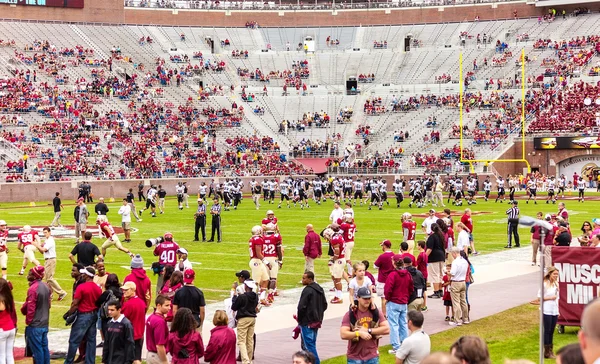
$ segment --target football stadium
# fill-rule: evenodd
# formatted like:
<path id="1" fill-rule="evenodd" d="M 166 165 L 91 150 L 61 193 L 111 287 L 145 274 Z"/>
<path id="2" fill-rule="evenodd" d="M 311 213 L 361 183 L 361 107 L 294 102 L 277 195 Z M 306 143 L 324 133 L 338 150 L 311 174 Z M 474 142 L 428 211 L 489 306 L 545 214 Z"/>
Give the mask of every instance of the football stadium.
<path id="1" fill-rule="evenodd" d="M 374 364 L 379 363 L 600 363 L 600 137 L 600 1 L 562 0 L 215 1 L 211 0 L 0 0 L 0 337 L 0 364 L 47 363 L 165 364 L 212 363 Z"/>

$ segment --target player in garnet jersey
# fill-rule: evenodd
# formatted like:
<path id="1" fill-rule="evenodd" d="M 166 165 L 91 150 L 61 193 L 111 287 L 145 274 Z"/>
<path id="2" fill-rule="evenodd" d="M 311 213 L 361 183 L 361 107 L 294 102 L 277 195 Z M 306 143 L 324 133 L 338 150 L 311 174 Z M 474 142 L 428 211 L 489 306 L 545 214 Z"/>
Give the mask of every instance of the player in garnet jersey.
<path id="1" fill-rule="evenodd" d="M 164 267 L 169 266 L 175 267 L 177 264 L 177 253 L 180 247 L 173 239 L 173 235 L 169 232 L 166 232 L 163 237 L 163 241 L 161 243 L 157 244 L 153 252 L 153 254 L 159 258 L 159 270 L 157 282 L 157 292 L 160 292 L 162 290 L 164 279 Z"/>
<path id="2" fill-rule="evenodd" d="M 18 234 L 18 249 L 24 252 L 22 268 L 18 275 L 23 275 L 29 261 L 36 266 L 40 265 L 39 261 L 35 257 L 35 252 L 41 244 L 41 242 L 37 231 L 32 231 L 30 225 L 25 225 L 22 232 Z"/>
<path id="3" fill-rule="evenodd" d="M 270 278 L 267 300 L 271 304 L 274 300 L 274 296 L 278 296 L 277 289 L 277 275 L 283 264 L 283 259 L 282 238 L 280 234 L 275 231 L 275 227 L 273 224 L 269 223 L 265 229 L 263 238 L 264 242 L 263 250 L 263 254 L 265 258 L 270 264 L 269 274 Z"/>
<path id="4" fill-rule="evenodd" d="M 249 241 L 249 245 L 250 261 L 249 265 L 252 273 L 252 279 L 259 284 L 259 295 L 260 303 L 266 306 L 270 306 L 266 299 L 266 293 L 269 283 L 269 276 L 268 272 L 271 268 L 271 263 L 263 256 L 264 240 L 262 236 L 263 232 L 263 228 L 257 225 L 252 228 L 252 236 Z"/>
<path id="5" fill-rule="evenodd" d="M 403 241 L 408 244 L 408 252 L 412 253 L 414 250 L 415 244 L 416 228 L 417 230 L 416 222 L 412 221 L 412 215 L 406 211 L 402 216 L 401 220 L 402 220 L 403 237 Z"/>
<path id="6" fill-rule="evenodd" d="M 342 236 L 345 242 L 345 255 L 347 267 L 348 276 L 352 278 L 353 272 L 352 263 L 351 261 L 352 253 L 355 242 L 354 243 L 355 237 L 356 227 L 353 216 L 349 214 L 344 214 L 344 222 L 340 225 L 340 229 L 342 232 Z"/>
<path id="7" fill-rule="evenodd" d="M 7 280 L 7 265 L 8 259 L 7 255 L 9 251 L 7 243 L 8 237 L 8 230 L 6 222 L 4 220 L 0 220 L 0 267 L 2 271 L 2 278 Z"/>
<path id="8" fill-rule="evenodd" d="M 279 232 L 279 228 L 277 224 L 278 220 L 275 216 L 273 211 L 272 210 L 268 210 L 266 214 L 266 216 L 262 221 L 262 227 L 264 231 L 269 223 L 270 223 L 274 225 L 276 230 L 275 231 Z"/>
<path id="9" fill-rule="evenodd" d="M 329 262 L 330 270 L 335 288 L 335 297 L 330 302 L 333 304 L 339 304 L 343 303 L 342 294 L 342 287 L 341 280 L 344 274 L 344 268 L 346 261 L 344 253 L 345 247 L 344 248 L 345 243 L 341 233 L 337 233 L 330 228 L 326 228 L 322 235 L 330 242 L 333 252 L 333 257 Z"/>
<path id="10" fill-rule="evenodd" d="M 100 225 L 100 230 L 107 240 L 102 244 L 101 248 L 103 257 L 106 257 L 106 251 L 109 247 L 114 245 L 119 250 L 127 254 L 133 259 L 134 255 L 128 248 L 123 247 L 118 236 L 115 232 L 114 229 L 108 221 L 107 217 L 105 215 L 101 215 L 97 217 L 96 224 Z"/>

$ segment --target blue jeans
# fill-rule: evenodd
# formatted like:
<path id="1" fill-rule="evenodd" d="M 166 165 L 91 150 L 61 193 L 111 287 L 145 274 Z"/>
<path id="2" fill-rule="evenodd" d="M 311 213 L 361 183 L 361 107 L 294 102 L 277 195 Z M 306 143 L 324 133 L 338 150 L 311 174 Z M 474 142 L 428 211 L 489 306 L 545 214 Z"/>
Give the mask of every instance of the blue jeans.
<path id="1" fill-rule="evenodd" d="M 87 340 L 85 364 L 95 364 L 96 342 L 96 329 L 97 315 L 95 311 L 88 313 L 79 313 L 77 320 L 72 326 L 69 338 L 69 343 L 68 352 L 64 364 L 73 364 L 78 347 L 85 336 Z"/>
<path id="2" fill-rule="evenodd" d="M 397 304 L 393 302 L 389 301 L 385 303 L 386 305 L 387 314 L 390 328 L 390 341 L 392 345 L 393 350 L 398 350 L 400 347 L 402 342 L 406 339 L 408 335 L 407 318 L 407 304 Z"/>
<path id="3" fill-rule="evenodd" d="M 32 352 L 33 359 L 36 364 L 50 364 L 50 355 L 48 345 L 48 327 L 26 327 L 25 332 L 26 339 L 28 347 Z"/>
<path id="4" fill-rule="evenodd" d="M 365 360 L 351 359 L 347 359 L 347 364 L 379 364 L 379 357 L 376 357 L 371 359 Z"/>
<path id="5" fill-rule="evenodd" d="M 314 354 L 315 358 L 315 364 L 320 364 L 320 360 L 317 351 L 316 346 L 316 342 L 318 331 L 318 329 L 313 329 L 306 326 L 301 326 L 301 335 L 302 339 L 303 349 Z"/>

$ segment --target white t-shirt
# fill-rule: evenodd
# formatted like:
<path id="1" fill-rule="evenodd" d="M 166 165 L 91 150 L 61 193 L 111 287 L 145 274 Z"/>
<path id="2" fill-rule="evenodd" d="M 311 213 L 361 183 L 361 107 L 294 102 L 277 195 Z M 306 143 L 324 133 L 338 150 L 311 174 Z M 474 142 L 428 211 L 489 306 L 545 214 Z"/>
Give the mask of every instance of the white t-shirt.
<path id="1" fill-rule="evenodd" d="M 329 218 L 331 222 L 337 223 L 337 221 L 338 219 L 343 217 L 344 213 L 344 211 L 341 207 L 339 208 L 333 209 L 333 211 L 331 213 Z"/>
<path id="2" fill-rule="evenodd" d="M 180 271 L 184 272 L 187 268 L 191 269 L 193 268 L 191 263 L 188 258 L 182 261 L 184 262 L 178 262 L 175 267 L 175 271 Z M 183 265 L 183 269 L 180 269 L 180 264 L 182 263 Z"/>
<path id="3" fill-rule="evenodd" d="M 432 231 L 431 228 L 432 224 L 436 222 L 438 218 L 434 216 L 432 217 L 428 217 L 423 221 L 422 226 L 426 228 L 426 234 L 429 235 L 433 232 Z"/>
<path id="4" fill-rule="evenodd" d="M 469 238 L 469 234 L 466 230 L 462 230 L 458 235 L 458 239 L 457 240 L 456 245 L 460 250 L 464 250 L 464 247 L 469 247 L 470 245 Z"/>
<path id="5" fill-rule="evenodd" d="M 44 259 L 56 258 L 56 252 L 55 248 L 56 246 L 54 238 L 51 235 L 50 237 L 46 239 L 43 246 L 47 251 L 43 253 Z"/>
<path id="6" fill-rule="evenodd" d="M 121 206 L 118 212 L 118 214 L 122 216 L 122 222 L 124 223 L 131 222 L 131 207 L 128 205 L 125 205 Z"/>
<path id="7" fill-rule="evenodd" d="M 420 329 L 411 333 L 410 336 L 403 341 L 401 347 L 396 352 L 396 358 L 405 360 L 402 363 L 409 364 L 419 364 L 426 357 L 430 354 L 431 346 L 430 337 Z"/>
<path id="8" fill-rule="evenodd" d="M 359 286 L 357 282 L 357 281 L 356 277 L 351 280 L 348 286 L 350 288 L 354 289 L 353 301 L 358 299 L 357 294 L 358 289 L 362 287 L 370 288 L 373 284 L 369 277 L 365 276 L 363 279 L 363 284 Z"/>
<path id="9" fill-rule="evenodd" d="M 559 308 L 558 304 L 559 300 L 558 291 L 558 284 L 549 287 L 544 281 L 544 297 L 552 296 L 556 296 L 556 300 L 550 300 L 544 301 L 543 310 L 543 314 L 556 316 L 559 315 Z M 538 296 L 541 300 L 540 292 L 538 290 Z"/>

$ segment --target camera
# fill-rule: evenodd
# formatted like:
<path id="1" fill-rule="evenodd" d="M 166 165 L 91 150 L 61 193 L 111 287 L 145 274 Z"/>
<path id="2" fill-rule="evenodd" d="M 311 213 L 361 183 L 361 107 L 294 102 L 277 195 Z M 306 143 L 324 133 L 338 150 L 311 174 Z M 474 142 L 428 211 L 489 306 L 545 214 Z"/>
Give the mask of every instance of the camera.
<path id="1" fill-rule="evenodd" d="M 166 240 L 162 237 L 156 237 L 158 238 L 153 238 L 146 240 L 145 245 L 149 248 L 150 248 L 159 244 L 165 241 Z"/>

